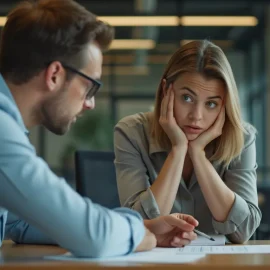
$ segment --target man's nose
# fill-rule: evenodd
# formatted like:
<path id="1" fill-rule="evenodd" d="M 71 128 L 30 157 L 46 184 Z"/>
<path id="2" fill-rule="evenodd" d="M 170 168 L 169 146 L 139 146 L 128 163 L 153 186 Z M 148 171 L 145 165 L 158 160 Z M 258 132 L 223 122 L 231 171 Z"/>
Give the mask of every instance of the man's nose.
<path id="1" fill-rule="evenodd" d="M 93 110 L 95 107 L 95 97 L 90 98 L 92 99 L 86 99 L 84 103 L 84 109 L 87 110 Z"/>

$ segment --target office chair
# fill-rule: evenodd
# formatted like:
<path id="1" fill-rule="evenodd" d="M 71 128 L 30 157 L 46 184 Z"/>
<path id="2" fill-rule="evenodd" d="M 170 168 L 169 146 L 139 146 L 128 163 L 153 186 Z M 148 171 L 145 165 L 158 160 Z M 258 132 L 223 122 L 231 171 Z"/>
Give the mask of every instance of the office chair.
<path id="1" fill-rule="evenodd" d="M 259 201 L 259 207 L 262 213 L 262 219 L 259 228 L 257 229 L 258 239 L 256 240 L 263 240 L 270 239 L 270 214 L 269 210 L 270 196 L 270 186 L 266 184 L 264 185 L 258 185 L 257 187 L 259 198 L 264 198 L 260 200 Z"/>
<path id="2" fill-rule="evenodd" d="M 116 176 L 114 164 L 114 152 L 87 151 L 75 151 L 75 164 L 76 186 L 76 190 L 83 196 L 89 197 L 92 201 L 106 207 L 111 208 L 120 207 L 120 205 L 116 181 Z"/>

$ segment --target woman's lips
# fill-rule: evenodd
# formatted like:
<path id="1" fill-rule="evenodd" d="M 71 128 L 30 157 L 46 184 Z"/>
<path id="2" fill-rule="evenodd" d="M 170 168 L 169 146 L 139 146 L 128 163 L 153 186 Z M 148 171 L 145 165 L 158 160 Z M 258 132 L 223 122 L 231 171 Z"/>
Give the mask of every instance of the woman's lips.
<path id="1" fill-rule="evenodd" d="M 191 134 L 198 134 L 202 132 L 202 128 L 195 127 L 189 126 L 184 126 L 184 129 L 186 133 Z"/>

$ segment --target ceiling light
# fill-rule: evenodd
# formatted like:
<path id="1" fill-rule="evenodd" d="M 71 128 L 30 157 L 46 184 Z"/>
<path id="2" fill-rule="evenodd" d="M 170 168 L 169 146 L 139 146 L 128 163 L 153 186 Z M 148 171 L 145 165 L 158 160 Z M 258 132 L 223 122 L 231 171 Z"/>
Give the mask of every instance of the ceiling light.
<path id="1" fill-rule="evenodd" d="M 136 50 L 145 49 L 147 50 L 155 48 L 155 41 L 150 39 L 151 40 L 145 39 L 116 39 L 115 41 L 114 39 L 109 49 L 116 50 Z"/>
<path id="2" fill-rule="evenodd" d="M 0 26 L 4 26 L 6 22 L 7 18 L 7 17 L 0 16 Z"/>
<path id="3" fill-rule="evenodd" d="M 178 26 L 179 24 L 179 17 L 177 16 L 101 16 L 97 18 L 108 23 L 114 26 Z"/>
<path id="4" fill-rule="evenodd" d="M 180 18 L 181 25 L 186 26 L 255 26 L 259 23 L 258 22 L 257 18 L 253 16 L 184 16 Z"/>
<path id="5" fill-rule="evenodd" d="M 184 16 L 180 17 L 176 16 L 100 16 L 99 19 L 104 21 L 114 26 L 176 26 L 180 25 L 185 26 L 256 26 L 258 23 L 258 19 L 253 16 Z M 4 26 L 7 18 L 3 16 L 0 19 L 0 26 Z"/>

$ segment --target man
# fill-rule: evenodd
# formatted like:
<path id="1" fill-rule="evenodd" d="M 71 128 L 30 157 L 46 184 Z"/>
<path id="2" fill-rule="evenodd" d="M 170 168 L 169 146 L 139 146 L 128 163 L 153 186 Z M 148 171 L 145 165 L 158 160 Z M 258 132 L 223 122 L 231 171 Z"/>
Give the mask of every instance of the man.
<path id="1" fill-rule="evenodd" d="M 72 0 L 43 0 L 36 2 L 24 2 L 10 12 L 2 33 L 0 51 L 0 209 L 0 242 L 3 241 L 8 210 L 24 220 L 19 220 L 12 214 L 6 230 L 8 235 L 18 242 L 35 243 L 56 243 L 79 256 L 95 257 L 121 255 L 136 251 L 148 250 L 156 246 L 177 246 L 185 244 L 197 236 L 192 232 L 198 221 L 189 216 L 177 214 L 143 222 L 136 212 L 123 208 L 111 210 L 95 204 L 89 199 L 83 198 L 67 185 L 63 179 L 59 179 L 48 167 L 44 161 L 36 156 L 35 150 L 28 140 L 27 129 L 36 125 L 42 125 L 52 132 L 60 135 L 67 132 L 70 126 L 83 111 L 95 109 L 94 96 L 101 85 L 100 81 L 102 65 L 102 50 L 107 49 L 113 38 L 113 31 L 112 27 L 98 20 L 94 15 Z"/>

